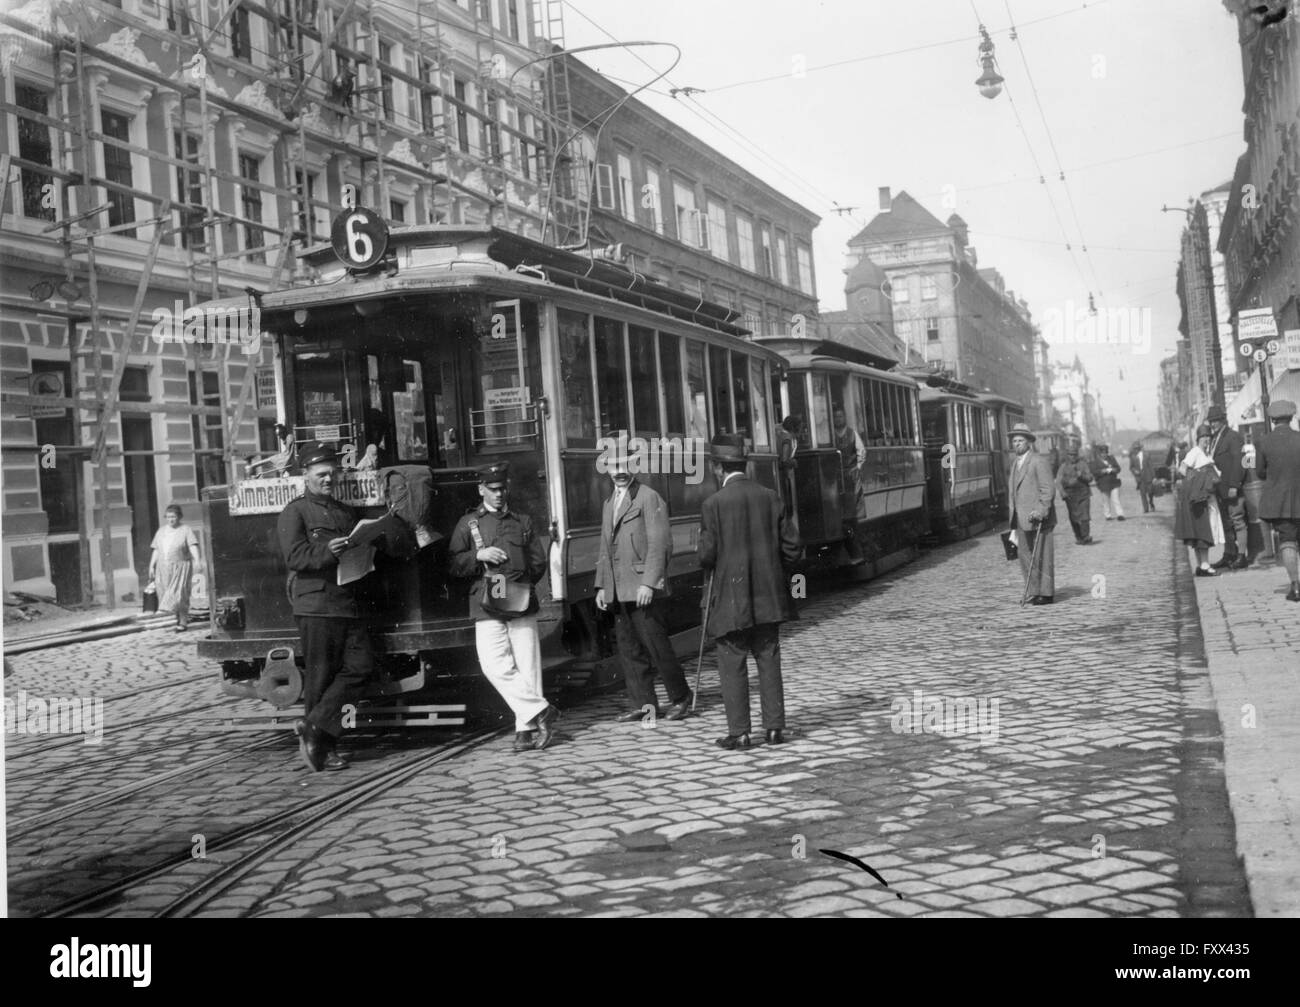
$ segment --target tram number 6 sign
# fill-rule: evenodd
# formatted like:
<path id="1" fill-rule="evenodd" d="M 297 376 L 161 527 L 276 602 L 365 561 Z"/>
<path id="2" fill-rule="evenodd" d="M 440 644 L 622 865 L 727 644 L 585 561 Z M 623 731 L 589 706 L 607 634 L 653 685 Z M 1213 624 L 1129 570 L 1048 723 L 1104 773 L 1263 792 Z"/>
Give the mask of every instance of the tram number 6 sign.
<path id="1" fill-rule="evenodd" d="M 387 249 L 388 231 L 386 224 L 375 212 L 362 207 L 346 210 L 336 217 L 331 228 L 331 243 L 336 256 L 347 266 L 354 269 L 366 269 L 378 263 Z"/>

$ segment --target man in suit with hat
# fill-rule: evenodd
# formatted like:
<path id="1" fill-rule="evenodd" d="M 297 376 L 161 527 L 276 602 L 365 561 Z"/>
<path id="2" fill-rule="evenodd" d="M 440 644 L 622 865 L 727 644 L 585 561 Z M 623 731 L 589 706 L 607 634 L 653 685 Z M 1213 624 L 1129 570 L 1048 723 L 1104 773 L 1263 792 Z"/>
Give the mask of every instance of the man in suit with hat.
<path id="1" fill-rule="evenodd" d="M 1018 556 L 1032 605 L 1048 605 L 1054 601 L 1054 549 L 1052 533 L 1056 523 L 1054 503 L 1055 488 L 1050 458 L 1031 449 L 1036 437 L 1026 424 L 1018 423 L 1008 433 L 1016 458 L 1012 464 L 1008 479 L 1011 497 L 1010 529 L 1018 533 Z M 1039 540 L 1037 562 L 1032 561 L 1036 540 Z"/>
<path id="2" fill-rule="evenodd" d="M 785 725 L 778 624 L 798 617 L 788 587 L 786 569 L 800 558 L 800 538 L 784 516 L 780 496 L 748 478 L 744 438 L 735 434 L 716 434 L 711 442 L 713 472 L 721 488 L 703 502 L 698 550 L 701 567 L 710 572 L 707 632 L 716 642 L 718 667 L 729 733 L 715 743 L 725 749 L 749 748 L 751 728 L 747 658 L 752 652 L 758 669 L 762 723 L 768 744 L 782 744 Z"/>
<path id="3" fill-rule="evenodd" d="M 595 578 L 595 604 L 602 612 L 613 608 L 617 643 L 623 667 L 629 709 L 617 718 L 621 722 L 640 720 L 647 706 L 659 711 L 653 682 L 657 670 L 664 683 L 669 703 L 663 719 L 680 720 L 689 713 L 693 697 L 669 639 L 664 602 L 670 593 L 666 570 L 673 551 L 668 511 L 658 492 L 631 476 L 626 457 L 618 456 L 605 461 L 615 491 L 603 505 L 601 540 Z"/>
<path id="4" fill-rule="evenodd" d="M 509 508 L 508 464 L 500 461 L 479 470 L 480 506 L 460 518 L 448 543 L 451 576 L 474 580 L 469 602 L 471 616 L 475 619 L 476 649 L 482 671 L 516 716 L 515 752 L 547 748 L 554 739 L 553 725 L 560 712 L 543 697 L 541 656 L 537 617 L 540 608 L 533 586 L 548 572 L 547 548 L 535 534 L 530 516 Z"/>
<path id="5" fill-rule="evenodd" d="M 1265 483 L 1259 506 L 1260 517 L 1269 522 L 1278 534 L 1280 555 L 1290 582 L 1287 600 L 1300 603 L 1300 434 L 1290 425 L 1297 411 L 1296 403 L 1288 400 L 1274 400 L 1267 408 L 1274 427 L 1259 443 L 1256 450 L 1256 472 Z"/>
<path id="6" fill-rule="evenodd" d="M 1242 461 L 1243 440 L 1240 435 L 1227 424 L 1226 412 L 1222 406 L 1210 406 L 1207 418 L 1211 431 L 1211 445 L 1208 451 L 1221 476 L 1216 489 L 1217 500 L 1225 536 L 1224 553 L 1220 560 L 1212 565 L 1214 569 L 1243 569 L 1249 566 L 1249 560 L 1240 553 L 1238 539 L 1246 530 L 1244 487 L 1246 473 Z"/>
<path id="7" fill-rule="evenodd" d="M 286 505 L 276 522 L 279 545 L 289 570 L 288 592 L 299 634 L 305 663 L 303 688 L 304 718 L 296 723 L 302 759 L 313 772 L 345 769 L 348 763 L 335 751 L 342 732 L 343 706 L 357 701 L 373 668 L 372 644 L 354 595 L 354 584 L 337 584 L 338 557 L 349 547 L 348 537 L 358 523 L 354 509 L 333 498 L 338 462 L 333 444 L 307 441 L 298 452 L 305 479 L 305 494 Z"/>

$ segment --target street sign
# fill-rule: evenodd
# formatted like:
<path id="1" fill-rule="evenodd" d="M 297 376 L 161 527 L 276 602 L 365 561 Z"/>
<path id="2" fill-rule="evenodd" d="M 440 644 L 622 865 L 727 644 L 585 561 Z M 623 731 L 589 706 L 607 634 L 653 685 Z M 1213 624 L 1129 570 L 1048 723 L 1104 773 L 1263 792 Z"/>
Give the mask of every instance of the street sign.
<path id="1" fill-rule="evenodd" d="M 1300 329 L 1286 330 L 1283 336 L 1284 343 L 1282 353 L 1282 363 L 1289 370 L 1300 370 Z"/>
<path id="2" fill-rule="evenodd" d="M 1254 344 L 1242 342 L 1239 347 L 1239 351 L 1240 355 L 1247 358 L 1251 357 L 1254 352 Z"/>
<path id="3" fill-rule="evenodd" d="M 32 396 L 54 398 L 62 398 L 65 394 L 64 384 L 62 375 L 56 372 L 37 371 L 29 377 L 29 391 Z M 34 419 L 62 418 L 67 416 L 67 408 L 63 406 L 42 405 L 34 403 L 30 406 L 30 416 Z"/>
<path id="4" fill-rule="evenodd" d="M 1277 337 L 1278 333 L 1276 322 L 1271 308 L 1260 308 L 1243 310 L 1238 313 L 1238 340 L 1270 339 Z"/>

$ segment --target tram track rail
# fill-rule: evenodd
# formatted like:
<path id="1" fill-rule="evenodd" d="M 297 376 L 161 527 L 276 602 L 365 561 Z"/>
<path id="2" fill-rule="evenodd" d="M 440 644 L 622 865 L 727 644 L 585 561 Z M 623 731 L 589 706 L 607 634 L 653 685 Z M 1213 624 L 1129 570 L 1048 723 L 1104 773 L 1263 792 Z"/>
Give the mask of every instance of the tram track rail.
<path id="1" fill-rule="evenodd" d="M 477 748 L 507 732 L 508 727 L 494 726 L 477 730 L 350 781 L 330 793 L 314 797 L 209 840 L 205 845 L 208 852 L 227 850 L 247 841 L 255 841 L 254 847 L 230 863 L 219 867 L 210 875 L 197 880 L 189 890 L 153 912 L 154 918 L 181 918 L 194 915 L 235 886 L 263 862 L 292 843 L 310 829 L 343 816 L 391 790 L 425 770 Z M 100 910 L 139 887 L 174 874 L 177 869 L 196 862 L 189 849 L 35 914 L 36 918 L 66 918 Z"/>
<path id="2" fill-rule="evenodd" d="M 106 727 L 102 730 L 102 735 L 115 734 L 141 727 L 154 726 L 160 723 L 181 718 L 191 714 L 228 706 L 227 701 L 221 701 L 156 715 Z M 10 752 L 6 750 L 4 760 L 8 764 L 38 755 L 60 750 L 75 745 L 84 745 L 86 736 L 84 734 L 53 741 L 45 741 L 46 735 L 38 735 L 39 740 L 23 745 L 19 751 Z"/>

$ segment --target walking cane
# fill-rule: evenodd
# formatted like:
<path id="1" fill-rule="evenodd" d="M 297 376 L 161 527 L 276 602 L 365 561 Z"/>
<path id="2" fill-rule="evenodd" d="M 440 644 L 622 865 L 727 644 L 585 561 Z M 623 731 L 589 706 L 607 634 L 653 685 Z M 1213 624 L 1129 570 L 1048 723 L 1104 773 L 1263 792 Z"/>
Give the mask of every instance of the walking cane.
<path id="1" fill-rule="evenodd" d="M 706 602 L 701 630 L 700 646 L 697 661 L 697 669 L 695 679 L 695 685 L 692 697 L 691 711 L 694 712 L 699 691 L 702 668 L 702 661 L 708 620 L 709 608 L 711 601 L 711 588 L 713 577 L 713 571 L 711 571 L 706 590 Z"/>
<path id="2" fill-rule="evenodd" d="M 1037 529 L 1032 533 L 1035 535 L 1034 544 L 1031 554 L 1031 559 L 1026 576 L 1024 591 L 1020 605 L 1024 606 L 1029 596 L 1029 587 L 1030 583 L 1033 578 L 1035 566 L 1039 559 L 1042 536 L 1042 528 L 1040 523 Z"/>

